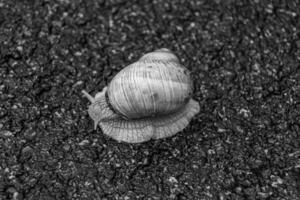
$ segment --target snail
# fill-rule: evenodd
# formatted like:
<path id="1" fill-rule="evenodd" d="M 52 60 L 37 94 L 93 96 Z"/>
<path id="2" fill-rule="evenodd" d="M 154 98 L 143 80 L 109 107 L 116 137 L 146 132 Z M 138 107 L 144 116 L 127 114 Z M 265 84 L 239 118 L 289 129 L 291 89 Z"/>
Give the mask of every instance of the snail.
<path id="1" fill-rule="evenodd" d="M 99 124 L 103 133 L 120 142 L 139 143 L 147 141 L 151 139 L 156 139 L 169 137 L 183 130 L 200 110 L 199 103 L 192 98 L 193 84 L 188 69 L 181 65 L 177 56 L 169 49 L 163 48 L 143 55 L 140 59 L 121 70 L 102 91 L 98 93 L 93 97 L 84 90 L 82 91 L 85 97 L 87 97 L 91 103 L 88 109 L 89 116 L 94 120 L 94 130 Z"/>

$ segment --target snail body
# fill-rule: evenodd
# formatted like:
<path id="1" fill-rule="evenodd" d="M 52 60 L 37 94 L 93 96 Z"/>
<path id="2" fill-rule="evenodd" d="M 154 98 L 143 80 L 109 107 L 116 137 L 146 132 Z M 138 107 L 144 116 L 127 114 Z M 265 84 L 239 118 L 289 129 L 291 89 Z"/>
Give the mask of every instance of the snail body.
<path id="1" fill-rule="evenodd" d="M 190 121 L 200 110 L 198 102 L 191 98 L 193 87 L 189 71 L 181 65 L 178 58 L 169 49 L 161 49 L 148 53 L 141 57 L 138 61 L 133 63 L 121 70 L 101 92 L 96 94 L 95 98 L 83 91 L 84 95 L 92 102 L 88 110 L 90 117 L 94 120 L 95 128 L 99 124 L 102 129 L 103 133 L 117 140 L 132 143 L 137 143 L 146 141 L 152 138 L 157 139 L 171 136 L 184 129 Z"/>

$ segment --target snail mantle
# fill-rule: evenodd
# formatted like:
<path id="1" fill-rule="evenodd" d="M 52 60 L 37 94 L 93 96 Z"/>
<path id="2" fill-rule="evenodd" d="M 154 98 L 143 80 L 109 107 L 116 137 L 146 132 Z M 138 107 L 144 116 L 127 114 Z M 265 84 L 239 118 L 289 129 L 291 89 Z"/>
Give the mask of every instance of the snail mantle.
<path id="1" fill-rule="evenodd" d="M 99 124 L 103 133 L 116 140 L 131 143 L 141 143 L 149 140 L 169 137 L 183 130 L 200 110 L 199 103 L 192 99 L 193 86 L 189 71 L 180 62 L 176 55 L 167 49 L 163 48 L 143 55 L 140 59 L 121 70 L 104 89 L 93 97 L 83 90 L 83 94 L 90 100 L 91 104 L 88 109 L 89 116 L 93 119 L 95 130 Z"/>

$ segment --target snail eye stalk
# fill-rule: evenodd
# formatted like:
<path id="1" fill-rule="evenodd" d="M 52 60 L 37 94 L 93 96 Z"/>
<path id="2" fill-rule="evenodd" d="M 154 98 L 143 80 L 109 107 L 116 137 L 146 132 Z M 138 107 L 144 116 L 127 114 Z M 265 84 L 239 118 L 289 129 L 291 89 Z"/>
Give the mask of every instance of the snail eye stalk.
<path id="1" fill-rule="evenodd" d="M 91 103 L 94 103 L 95 102 L 95 98 L 94 98 L 88 93 L 84 90 L 82 90 L 83 95 L 88 98 Z"/>

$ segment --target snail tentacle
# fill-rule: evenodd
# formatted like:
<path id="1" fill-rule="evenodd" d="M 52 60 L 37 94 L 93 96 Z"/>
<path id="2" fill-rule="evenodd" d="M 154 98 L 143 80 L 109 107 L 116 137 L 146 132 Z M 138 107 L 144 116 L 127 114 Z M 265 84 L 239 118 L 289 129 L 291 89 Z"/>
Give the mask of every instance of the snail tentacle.
<path id="1" fill-rule="evenodd" d="M 92 103 L 96 102 L 95 101 L 95 98 L 93 97 L 88 93 L 84 90 L 82 90 L 83 95 L 88 98 L 88 100 Z"/>

